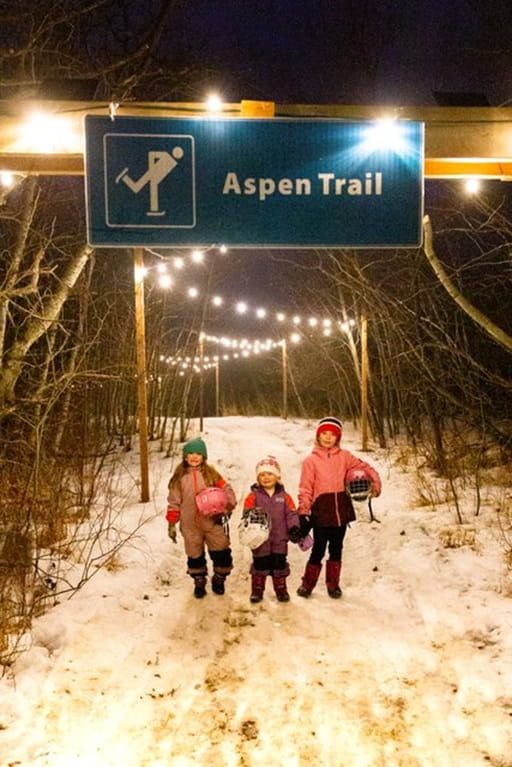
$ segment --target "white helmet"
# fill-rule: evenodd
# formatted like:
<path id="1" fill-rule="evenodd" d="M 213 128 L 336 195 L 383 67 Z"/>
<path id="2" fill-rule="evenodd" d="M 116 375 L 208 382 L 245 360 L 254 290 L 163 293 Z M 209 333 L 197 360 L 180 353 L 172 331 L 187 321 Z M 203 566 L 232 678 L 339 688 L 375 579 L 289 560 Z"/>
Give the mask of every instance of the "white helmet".
<path id="1" fill-rule="evenodd" d="M 365 470 L 364 468 L 353 468 L 348 470 L 345 479 L 345 483 L 346 491 L 353 501 L 365 501 L 368 499 L 370 492 L 372 483 L 371 478 Z"/>
<path id="2" fill-rule="evenodd" d="M 245 510 L 238 528 L 240 544 L 247 546 L 252 549 L 256 549 L 269 538 L 270 530 L 270 520 L 267 512 L 259 507 Z"/>

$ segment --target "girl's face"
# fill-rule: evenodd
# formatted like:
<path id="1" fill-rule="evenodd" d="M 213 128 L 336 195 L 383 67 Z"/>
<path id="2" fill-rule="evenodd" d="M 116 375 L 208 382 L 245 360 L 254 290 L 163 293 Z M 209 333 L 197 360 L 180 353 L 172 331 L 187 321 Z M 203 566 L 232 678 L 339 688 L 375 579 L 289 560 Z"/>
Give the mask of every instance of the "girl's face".
<path id="1" fill-rule="evenodd" d="M 332 431 L 328 430 L 324 430 L 319 434 L 317 438 L 318 444 L 322 447 L 327 448 L 331 448 L 335 446 L 337 442 L 337 435 Z"/>
<path id="2" fill-rule="evenodd" d="M 202 464 L 204 459 L 202 455 L 198 453 L 190 453 L 186 455 L 185 460 L 188 466 L 193 468 L 197 468 Z"/>
<path id="3" fill-rule="evenodd" d="M 272 489 L 277 485 L 278 479 L 273 473 L 267 472 L 261 472 L 257 478 L 259 485 L 265 489 Z"/>

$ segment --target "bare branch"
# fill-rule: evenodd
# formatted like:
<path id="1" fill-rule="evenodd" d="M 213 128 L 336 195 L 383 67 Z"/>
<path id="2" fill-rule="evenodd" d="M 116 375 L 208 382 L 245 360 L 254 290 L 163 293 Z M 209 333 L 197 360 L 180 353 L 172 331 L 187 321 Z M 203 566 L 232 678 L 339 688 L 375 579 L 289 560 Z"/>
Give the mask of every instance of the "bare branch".
<path id="1" fill-rule="evenodd" d="M 429 216 L 424 216 L 424 241 L 423 250 L 437 277 L 445 289 L 459 307 L 495 341 L 508 351 L 512 353 L 512 337 L 507 334 L 478 309 L 471 304 L 460 292 L 451 280 L 437 257 L 433 248 L 432 239 L 432 228 Z"/>

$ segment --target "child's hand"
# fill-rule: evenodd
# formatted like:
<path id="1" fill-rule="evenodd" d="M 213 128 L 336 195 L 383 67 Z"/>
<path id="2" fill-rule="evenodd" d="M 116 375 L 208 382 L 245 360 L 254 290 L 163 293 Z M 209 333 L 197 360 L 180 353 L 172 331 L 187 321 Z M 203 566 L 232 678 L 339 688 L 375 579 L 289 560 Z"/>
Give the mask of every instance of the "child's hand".
<path id="1" fill-rule="evenodd" d="M 299 526 L 295 526 L 291 528 L 288 531 L 289 540 L 293 543 L 298 543 L 303 537 L 303 535 Z"/>
<path id="2" fill-rule="evenodd" d="M 168 536 L 171 540 L 172 542 L 176 544 L 177 543 L 177 539 L 176 524 L 174 523 L 168 523 Z"/>
<path id="3" fill-rule="evenodd" d="M 172 508 L 168 506 L 166 513 L 166 520 L 171 524 L 175 524 L 179 521 L 180 515 L 180 511 Z"/>
<path id="4" fill-rule="evenodd" d="M 308 515 L 299 515 L 299 522 L 301 533 L 301 537 L 305 537 L 310 531 L 312 527 L 311 521 L 311 517 Z"/>

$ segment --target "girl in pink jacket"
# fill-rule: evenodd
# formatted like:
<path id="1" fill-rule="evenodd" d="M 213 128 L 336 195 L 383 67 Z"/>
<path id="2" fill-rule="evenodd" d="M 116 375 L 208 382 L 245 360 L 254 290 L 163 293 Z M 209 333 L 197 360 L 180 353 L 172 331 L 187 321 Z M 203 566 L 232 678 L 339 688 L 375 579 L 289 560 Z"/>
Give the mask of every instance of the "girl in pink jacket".
<path id="1" fill-rule="evenodd" d="M 301 529 L 304 535 L 312 528 L 314 542 L 301 584 L 297 592 L 299 596 L 309 597 L 317 582 L 322 568 L 322 562 L 328 546 L 329 557 L 326 563 L 326 583 L 329 596 L 333 598 L 341 598 L 340 577 L 343 542 L 348 523 L 356 519 L 351 499 L 345 490 L 345 477 L 349 469 L 363 469 L 371 481 L 371 496 L 376 497 L 381 493 L 381 480 L 376 470 L 340 446 L 342 435 L 342 424 L 338 419 L 331 417 L 321 419 L 317 426 L 315 446 L 309 456 L 303 462 L 299 484 L 298 494 Z"/>

